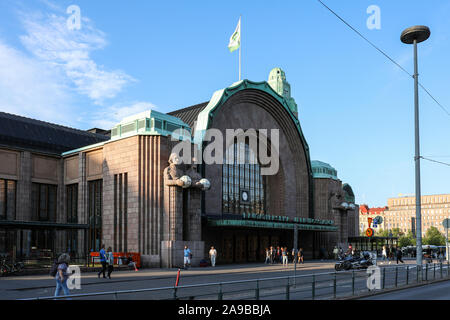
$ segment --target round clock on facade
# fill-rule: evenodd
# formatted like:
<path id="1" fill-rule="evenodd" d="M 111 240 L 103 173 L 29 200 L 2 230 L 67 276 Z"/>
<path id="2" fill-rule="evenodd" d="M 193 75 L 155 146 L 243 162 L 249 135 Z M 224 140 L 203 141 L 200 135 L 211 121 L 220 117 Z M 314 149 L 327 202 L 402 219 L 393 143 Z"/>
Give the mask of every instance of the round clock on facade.
<path id="1" fill-rule="evenodd" d="M 248 192 L 246 191 L 242 191 L 241 196 L 242 200 L 244 201 L 248 201 Z"/>

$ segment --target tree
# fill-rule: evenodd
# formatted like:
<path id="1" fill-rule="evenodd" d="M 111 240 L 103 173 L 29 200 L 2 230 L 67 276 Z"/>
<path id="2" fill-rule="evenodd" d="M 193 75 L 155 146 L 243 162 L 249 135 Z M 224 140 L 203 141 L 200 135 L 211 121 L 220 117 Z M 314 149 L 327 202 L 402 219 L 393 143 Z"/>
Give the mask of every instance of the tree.
<path id="1" fill-rule="evenodd" d="M 427 231 L 424 238 L 423 239 L 423 244 L 428 245 L 432 245 L 441 246 L 445 245 L 445 238 L 443 234 L 435 227 L 431 226 Z"/>
<path id="2" fill-rule="evenodd" d="M 411 231 L 407 231 L 409 232 L 405 235 L 400 236 L 398 240 L 398 245 L 401 247 L 405 247 L 417 244 L 415 239 L 414 236 Z"/>
<path id="3" fill-rule="evenodd" d="M 376 232 L 376 236 L 383 237 L 388 237 L 389 233 L 389 231 L 388 230 L 380 229 L 377 231 Z"/>

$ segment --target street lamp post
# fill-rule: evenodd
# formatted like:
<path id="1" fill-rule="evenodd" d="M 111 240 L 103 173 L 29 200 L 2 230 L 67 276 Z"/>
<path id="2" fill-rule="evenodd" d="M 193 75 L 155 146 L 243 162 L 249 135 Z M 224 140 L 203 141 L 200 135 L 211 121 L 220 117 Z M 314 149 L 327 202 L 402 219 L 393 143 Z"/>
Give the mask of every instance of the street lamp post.
<path id="1" fill-rule="evenodd" d="M 400 40 L 406 44 L 413 44 L 414 48 L 414 102 L 415 124 L 415 180 L 416 202 L 416 263 L 418 266 L 422 266 L 422 239 L 421 216 L 421 201 L 420 178 L 420 156 L 419 133 L 419 113 L 418 90 L 418 74 L 417 51 L 417 44 L 428 39 L 430 35 L 430 31 L 428 27 L 424 26 L 414 26 L 404 30 L 401 34 Z"/>

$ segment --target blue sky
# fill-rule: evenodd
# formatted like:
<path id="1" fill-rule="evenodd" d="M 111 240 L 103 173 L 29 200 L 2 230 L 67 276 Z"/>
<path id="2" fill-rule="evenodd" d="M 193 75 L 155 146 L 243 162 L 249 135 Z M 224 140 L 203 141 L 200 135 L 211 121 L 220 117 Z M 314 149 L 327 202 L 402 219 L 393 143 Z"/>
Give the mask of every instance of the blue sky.
<path id="1" fill-rule="evenodd" d="M 414 141 L 413 80 L 365 42 L 315 0 L 274 2 L 270 1 L 86 1 L 23 1 L 1 0 L 0 8 L 0 110 L 82 129 L 94 127 L 109 128 L 125 116 L 151 108 L 166 112 L 209 100 L 214 91 L 225 87 L 236 81 L 238 76 L 238 55 L 227 50 L 228 40 L 242 14 L 242 77 L 256 81 L 266 80 L 272 67 L 280 67 L 284 70 L 299 108 L 299 119 L 310 148 L 311 158 L 327 162 L 336 168 L 340 179 L 352 185 L 358 202 L 376 206 L 386 205 L 387 198 L 403 194 L 414 194 Z M 450 111 L 450 91 L 448 85 L 450 41 L 450 3 L 442 1 L 323 0 L 324 2 L 409 71 L 413 73 L 412 47 L 399 42 L 401 30 L 412 25 L 423 24 L 431 28 L 431 38 L 419 46 L 419 70 L 421 83 Z M 445 162 L 450 162 L 450 118 L 421 90 L 420 97 L 421 154 Z M 450 193 L 450 167 L 422 160 L 422 194 Z M 71 5 L 77 5 L 81 11 L 81 30 L 68 30 L 66 23 L 70 15 L 65 10 Z M 371 4 L 380 7 L 381 29 L 369 29 L 366 23 L 370 15 L 366 11 Z"/>

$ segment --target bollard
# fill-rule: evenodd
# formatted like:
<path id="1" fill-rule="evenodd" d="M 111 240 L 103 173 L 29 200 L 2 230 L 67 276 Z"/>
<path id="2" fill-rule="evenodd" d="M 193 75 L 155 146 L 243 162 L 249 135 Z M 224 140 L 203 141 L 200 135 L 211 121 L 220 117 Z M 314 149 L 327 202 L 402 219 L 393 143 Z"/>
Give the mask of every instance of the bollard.
<path id="1" fill-rule="evenodd" d="M 383 270 L 383 278 L 382 285 L 382 289 L 385 289 L 385 275 L 386 267 L 384 267 Z"/>
<path id="2" fill-rule="evenodd" d="M 218 300 L 223 300 L 222 284 L 220 283 L 219 282 L 219 287 Z"/>
<path id="3" fill-rule="evenodd" d="M 440 262 L 440 275 L 441 273 L 440 277 L 442 280 L 443 276 L 443 273 L 442 262 Z"/>
<path id="4" fill-rule="evenodd" d="M 314 301 L 315 297 L 315 276 L 313 273 L 312 278 L 312 298 Z"/>
<path id="5" fill-rule="evenodd" d="M 177 294 L 176 296 L 177 290 L 176 286 L 175 288 L 174 286 L 173 299 L 176 300 L 177 300 Z"/>
<path id="6" fill-rule="evenodd" d="M 175 286 L 176 288 L 178 286 L 180 277 L 180 269 L 178 269 L 177 274 L 177 276 Z"/>
<path id="7" fill-rule="evenodd" d="M 259 300 L 259 293 L 260 295 L 259 286 L 259 280 L 256 280 L 256 284 L 255 295 L 255 299 L 258 300 Z"/>
<path id="8" fill-rule="evenodd" d="M 428 281 L 428 262 L 426 265 L 426 275 L 425 280 Z"/>
<path id="9" fill-rule="evenodd" d="M 337 281 L 336 277 L 336 273 L 335 271 L 334 278 L 334 286 L 333 291 L 334 289 L 333 293 L 333 297 L 336 298 L 337 289 L 336 287 Z"/>

